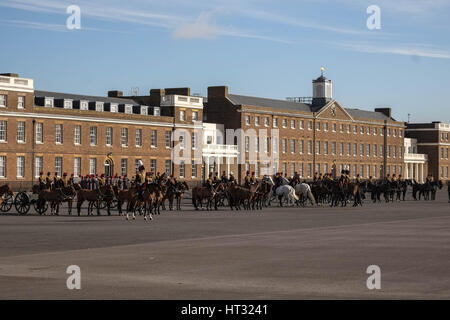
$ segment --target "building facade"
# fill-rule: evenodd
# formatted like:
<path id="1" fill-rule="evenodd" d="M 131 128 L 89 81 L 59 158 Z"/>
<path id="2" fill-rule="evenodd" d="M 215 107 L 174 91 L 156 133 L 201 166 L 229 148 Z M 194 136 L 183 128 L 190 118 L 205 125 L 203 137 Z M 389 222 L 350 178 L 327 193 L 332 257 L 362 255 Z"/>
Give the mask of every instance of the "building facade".
<path id="1" fill-rule="evenodd" d="M 426 154 L 428 158 L 428 173 L 432 175 L 434 178 L 446 181 L 450 179 L 449 176 L 450 161 L 449 157 L 450 141 L 450 124 L 447 124 L 439 122 L 434 122 L 430 123 L 407 123 L 406 136 L 417 140 L 417 152 Z"/>
<path id="2" fill-rule="evenodd" d="M 147 171 L 173 173 L 178 177 L 189 181 L 201 179 L 202 159 L 202 131 L 203 103 L 202 98 L 189 96 L 189 88 L 151 90 L 151 95 L 142 97 L 124 97 L 120 91 L 110 91 L 107 97 L 103 97 L 69 94 L 34 90 L 33 80 L 20 78 L 15 74 L 1 74 L 0 79 L 0 180 L 6 181 L 14 187 L 27 188 L 36 181 L 41 171 L 55 173 L 61 176 L 64 172 L 80 175 L 101 173 L 126 175 L 131 178 L 136 172 L 138 164 L 142 161 Z"/>
<path id="3" fill-rule="evenodd" d="M 272 174 L 280 171 L 290 176 L 297 172 L 303 179 L 312 179 L 315 173 L 331 173 L 336 176 L 344 169 L 348 169 L 353 177 L 359 174 L 363 178 L 373 177 L 380 178 L 388 174 L 397 176 L 404 173 L 404 123 L 391 118 L 391 108 L 383 108 L 372 111 L 345 108 L 337 101 L 332 98 L 332 82 L 322 76 L 313 81 L 313 97 L 309 99 L 298 98 L 293 101 L 270 99 L 230 94 L 227 86 L 209 87 L 207 100 L 204 110 L 207 122 L 222 123 L 225 130 L 241 130 L 242 136 L 235 143 L 240 144 L 242 156 L 238 169 L 239 178 L 242 179 L 247 171 L 254 171 L 258 177 L 267 173 Z M 275 159 L 275 162 L 266 161 L 267 158 Z"/>

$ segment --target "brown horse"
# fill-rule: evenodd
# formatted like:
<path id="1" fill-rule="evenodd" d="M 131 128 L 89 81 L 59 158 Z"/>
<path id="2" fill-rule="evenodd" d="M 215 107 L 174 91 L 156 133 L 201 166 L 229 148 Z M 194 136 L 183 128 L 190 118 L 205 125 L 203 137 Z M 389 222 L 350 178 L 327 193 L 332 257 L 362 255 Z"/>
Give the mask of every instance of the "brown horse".
<path id="1" fill-rule="evenodd" d="M 212 210 L 213 201 L 216 197 L 217 193 L 219 189 L 223 189 L 223 185 L 224 184 L 220 183 L 212 190 L 210 188 L 206 187 L 194 187 L 192 190 L 192 201 L 194 206 L 196 210 L 199 210 L 198 205 L 199 203 L 201 208 L 203 208 L 203 200 L 206 200 L 206 207 L 207 211 Z M 215 210 L 218 210 L 217 203 L 215 200 L 214 205 Z"/>
<path id="2" fill-rule="evenodd" d="M 13 195 L 13 191 L 12 190 L 9 186 L 10 185 L 6 184 L 0 187 L 0 206 L 3 200 L 3 196 L 5 195 L 9 195 L 11 196 Z"/>
<path id="3" fill-rule="evenodd" d="M 60 190 L 53 190 L 47 189 L 41 190 L 39 185 L 35 185 L 32 187 L 32 191 L 34 194 L 38 194 L 38 198 L 39 206 L 44 206 L 46 202 L 50 202 L 50 214 L 53 215 L 59 215 L 59 207 L 61 203 L 64 199 L 64 197 Z"/>
<path id="4" fill-rule="evenodd" d="M 100 204 L 102 200 L 113 196 L 114 192 L 112 186 L 108 185 L 107 186 L 103 186 L 98 189 L 94 190 L 81 189 L 77 193 L 77 212 L 79 217 L 80 215 L 81 207 L 84 201 L 88 201 L 88 215 L 92 215 L 93 211 L 94 204 L 96 204 L 97 215 L 100 215 Z"/>
<path id="5" fill-rule="evenodd" d="M 135 207 L 137 203 L 136 199 L 137 197 L 137 190 L 134 186 L 129 189 L 125 189 L 121 190 L 116 186 L 114 186 L 114 190 L 118 203 L 117 201 L 117 206 L 119 213 L 120 216 L 123 216 L 122 207 L 123 203 L 127 203 L 126 211 L 127 221 L 129 218 L 129 212 L 132 212 L 133 216 L 133 219 L 135 219 L 135 215 L 134 213 Z"/>

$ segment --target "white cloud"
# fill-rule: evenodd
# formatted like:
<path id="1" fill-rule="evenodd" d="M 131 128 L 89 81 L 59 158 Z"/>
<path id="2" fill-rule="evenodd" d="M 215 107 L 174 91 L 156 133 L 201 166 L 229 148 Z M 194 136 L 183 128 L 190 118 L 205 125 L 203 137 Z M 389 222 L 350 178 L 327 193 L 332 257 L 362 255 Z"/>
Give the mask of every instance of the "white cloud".
<path id="1" fill-rule="evenodd" d="M 345 48 L 349 50 L 368 53 L 389 54 L 402 55 L 414 57 L 419 57 L 439 59 L 450 59 L 450 50 L 446 50 L 429 45 L 392 45 L 380 44 L 358 43 L 354 43 L 344 42 L 336 43 L 336 42 L 332 44 Z"/>
<path id="2" fill-rule="evenodd" d="M 202 12 L 196 21 L 189 23 L 184 23 L 177 27 L 173 32 L 173 36 L 177 38 L 186 39 L 191 39 L 195 38 L 202 39 L 211 39 L 215 38 L 221 34 L 218 28 L 215 24 L 210 22 L 210 18 L 211 14 L 209 13 Z"/>

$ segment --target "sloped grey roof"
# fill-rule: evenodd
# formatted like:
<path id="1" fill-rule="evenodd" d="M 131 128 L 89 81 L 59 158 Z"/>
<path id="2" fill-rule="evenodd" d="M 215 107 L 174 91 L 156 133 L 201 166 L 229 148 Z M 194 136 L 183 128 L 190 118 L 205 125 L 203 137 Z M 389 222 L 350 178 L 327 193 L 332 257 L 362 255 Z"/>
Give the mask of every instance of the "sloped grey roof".
<path id="1" fill-rule="evenodd" d="M 121 98 L 109 97 L 91 96 L 74 94 L 64 93 L 60 93 L 47 91 L 35 90 L 35 97 L 52 97 L 56 99 L 68 99 L 77 100 L 96 101 L 108 103 L 129 104 L 136 105 L 140 105 L 131 99 Z"/>
<path id="2" fill-rule="evenodd" d="M 227 95 L 234 105 L 243 105 L 264 107 L 298 111 L 311 112 L 310 105 L 301 103 L 293 102 L 285 100 L 270 99 L 257 97 L 246 96 L 231 94 Z"/>
<path id="3" fill-rule="evenodd" d="M 354 118 L 362 118 L 374 120 L 395 120 L 391 118 L 387 117 L 387 116 L 380 112 L 378 112 L 363 110 L 351 108 L 345 108 L 346 111 Z"/>

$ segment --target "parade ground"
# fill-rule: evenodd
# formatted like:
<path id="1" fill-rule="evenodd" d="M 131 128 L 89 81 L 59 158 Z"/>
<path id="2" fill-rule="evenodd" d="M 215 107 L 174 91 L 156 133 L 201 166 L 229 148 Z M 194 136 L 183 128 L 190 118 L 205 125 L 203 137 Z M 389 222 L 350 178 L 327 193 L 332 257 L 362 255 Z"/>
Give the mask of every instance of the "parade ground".
<path id="1" fill-rule="evenodd" d="M 103 211 L 101 216 L 86 216 L 86 209 L 80 217 L 64 213 L 60 216 L 16 215 L 0 215 L 0 299 L 314 299 L 450 299 L 450 205 L 447 198 L 447 191 L 440 190 L 436 201 L 413 201 L 371 204 L 366 202 L 363 207 L 332 208 L 328 207 L 284 208 L 273 207 L 258 211 L 231 211 L 222 207 L 219 211 L 194 211 L 186 200 L 183 211 L 164 211 L 152 221 L 145 221 L 139 215 L 135 221 L 127 221 L 115 211 L 109 216 Z M 372 265 L 379 266 L 381 274 L 381 289 L 368 290 L 366 283 L 368 276 L 366 269 Z M 81 289 L 68 290 L 66 283 L 69 276 L 65 270 L 73 264 L 80 268 Z"/>

